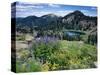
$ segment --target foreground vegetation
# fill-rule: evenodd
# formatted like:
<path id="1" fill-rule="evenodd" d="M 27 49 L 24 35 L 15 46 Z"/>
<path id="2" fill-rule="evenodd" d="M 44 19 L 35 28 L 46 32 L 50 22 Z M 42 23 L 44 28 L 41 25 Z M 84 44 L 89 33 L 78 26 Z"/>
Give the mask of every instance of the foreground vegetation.
<path id="1" fill-rule="evenodd" d="M 58 40 L 48 41 L 48 40 L 44 42 L 37 40 L 39 41 L 35 41 L 30 49 L 31 50 L 19 50 L 20 52 L 19 56 L 21 57 L 17 58 L 16 68 L 16 72 L 27 72 L 31 71 L 29 72 L 36 71 L 48 71 L 59 70 L 76 69 L 94 68 L 97 66 L 93 63 L 97 62 L 97 48 L 95 46 L 87 44 L 81 41 L 74 41 Z"/>

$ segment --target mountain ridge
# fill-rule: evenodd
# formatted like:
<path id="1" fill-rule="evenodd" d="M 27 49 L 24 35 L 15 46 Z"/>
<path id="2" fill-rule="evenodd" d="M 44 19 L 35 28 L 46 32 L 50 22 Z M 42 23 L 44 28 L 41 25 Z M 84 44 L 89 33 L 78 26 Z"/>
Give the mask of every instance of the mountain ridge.
<path id="1" fill-rule="evenodd" d="M 97 27 L 97 17 L 88 16 L 84 15 L 81 11 L 77 10 L 73 12 L 68 14 L 63 17 L 60 17 L 54 14 L 47 14 L 40 17 L 38 17 L 34 15 L 25 17 L 26 18 L 15 18 L 16 20 L 16 24 L 21 27 L 22 27 L 26 26 L 30 28 L 31 26 L 31 28 L 35 26 L 34 25 L 39 27 L 40 29 L 42 27 L 43 28 L 47 27 L 47 30 L 50 26 L 50 29 L 55 28 L 56 30 L 57 26 L 58 26 L 62 28 L 63 27 L 65 27 L 65 29 L 70 29 L 81 30 L 85 31 L 83 30 L 93 30 L 91 29 Z"/>

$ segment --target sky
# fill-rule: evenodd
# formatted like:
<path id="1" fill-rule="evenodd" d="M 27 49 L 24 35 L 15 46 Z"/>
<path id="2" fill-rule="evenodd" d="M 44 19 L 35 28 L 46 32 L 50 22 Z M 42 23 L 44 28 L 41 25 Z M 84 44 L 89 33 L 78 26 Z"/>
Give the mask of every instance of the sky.
<path id="1" fill-rule="evenodd" d="M 17 2 L 16 7 L 16 13 L 16 17 L 25 17 L 29 16 L 34 15 L 39 17 L 47 14 L 54 14 L 60 16 L 64 16 L 76 10 L 78 10 L 84 13 L 85 15 L 90 16 L 97 16 L 97 7 L 91 6 L 78 6 L 68 5 L 54 4 L 45 4 L 41 3 L 40 5 L 40 3 L 36 4 L 30 3 L 21 2 Z M 14 11 L 15 7 L 12 7 L 12 11 L 13 9 Z"/>

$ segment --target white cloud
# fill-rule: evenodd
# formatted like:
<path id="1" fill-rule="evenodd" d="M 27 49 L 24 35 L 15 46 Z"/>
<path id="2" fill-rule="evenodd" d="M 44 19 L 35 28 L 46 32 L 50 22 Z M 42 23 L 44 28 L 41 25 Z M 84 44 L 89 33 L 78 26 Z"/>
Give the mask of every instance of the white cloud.
<path id="1" fill-rule="evenodd" d="M 37 5 L 29 5 L 29 6 L 17 5 L 16 8 L 19 9 L 23 9 L 34 8 L 43 8 L 43 6 Z"/>
<path id="2" fill-rule="evenodd" d="M 61 5 L 53 4 L 47 4 L 51 7 L 59 8 L 60 6 Z"/>
<path id="3" fill-rule="evenodd" d="M 31 13 L 35 12 L 35 10 L 39 9 L 37 10 L 42 9 L 44 8 L 44 7 L 40 5 L 29 5 L 25 6 L 21 5 L 17 5 L 16 8 L 16 12 L 19 13 L 24 13 L 22 14 L 27 13 Z M 12 9 L 13 11 L 13 6 Z"/>
<path id="4" fill-rule="evenodd" d="M 58 16 L 62 16 L 62 17 L 74 11 L 70 10 L 67 10 L 65 11 L 43 11 L 39 12 L 37 11 L 33 12 L 35 11 L 31 12 L 33 11 L 29 12 L 23 12 L 23 16 L 22 13 L 17 13 L 17 17 L 21 17 L 19 16 L 24 17 L 31 15 L 34 15 L 39 17 L 47 14 L 54 14 Z"/>
<path id="5" fill-rule="evenodd" d="M 64 16 L 74 11 L 72 10 L 63 10 L 55 12 L 55 14 L 59 15 L 60 16 Z"/>
<path id="6" fill-rule="evenodd" d="M 90 16 L 97 16 L 97 14 L 91 12 L 95 11 L 94 10 L 94 7 L 90 8 L 93 9 L 92 11 L 88 10 L 81 10 L 81 13 L 82 11 L 85 15 Z"/>
<path id="7" fill-rule="evenodd" d="M 88 12 L 90 10 L 81 10 L 81 12 Z"/>
<path id="8" fill-rule="evenodd" d="M 43 12 L 38 12 L 34 11 L 36 12 L 32 11 L 34 12 L 27 12 L 23 13 L 25 12 L 21 13 L 16 13 L 16 17 L 26 17 L 32 15 L 38 16 L 39 17 L 50 13 L 52 12 L 48 12 L 42 11 Z"/>
<path id="9" fill-rule="evenodd" d="M 96 10 L 98 8 L 94 7 L 91 7 L 91 9 Z"/>

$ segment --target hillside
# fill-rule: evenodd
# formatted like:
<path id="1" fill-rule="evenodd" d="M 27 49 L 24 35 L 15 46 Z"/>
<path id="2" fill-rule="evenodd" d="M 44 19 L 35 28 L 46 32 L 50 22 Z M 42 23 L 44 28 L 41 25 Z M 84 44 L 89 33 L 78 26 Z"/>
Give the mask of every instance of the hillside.
<path id="1" fill-rule="evenodd" d="M 27 29 L 28 27 L 30 31 L 32 29 L 36 26 L 38 29 L 41 29 L 41 26 L 43 30 L 44 29 L 48 30 L 48 29 L 52 30 L 58 28 L 63 29 L 61 28 L 69 29 L 80 30 L 85 31 L 90 30 L 88 31 L 92 30 L 92 29 L 97 27 L 97 17 L 87 16 L 85 15 L 80 11 L 77 10 L 73 12 L 68 14 L 63 17 L 59 16 L 57 16 L 54 14 L 50 14 L 44 15 L 40 17 L 34 16 L 30 16 L 23 18 L 16 18 L 16 21 L 17 29 L 21 30 L 19 29 L 22 28 L 26 29 L 25 28 Z"/>

